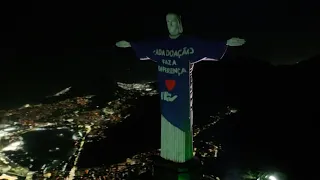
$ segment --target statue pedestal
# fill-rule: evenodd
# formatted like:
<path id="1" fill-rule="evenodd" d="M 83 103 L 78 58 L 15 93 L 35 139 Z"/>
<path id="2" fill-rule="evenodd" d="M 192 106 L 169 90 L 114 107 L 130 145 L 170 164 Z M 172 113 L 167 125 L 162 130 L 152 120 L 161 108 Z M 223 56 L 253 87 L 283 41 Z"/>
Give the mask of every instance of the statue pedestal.
<path id="1" fill-rule="evenodd" d="M 201 170 L 201 163 L 199 159 L 195 157 L 191 159 L 184 163 L 177 163 L 170 161 L 164 159 L 159 156 L 154 159 L 154 164 L 153 168 L 154 170 L 153 175 L 153 179 L 156 180 L 197 180 L 201 179 L 202 175 Z"/>

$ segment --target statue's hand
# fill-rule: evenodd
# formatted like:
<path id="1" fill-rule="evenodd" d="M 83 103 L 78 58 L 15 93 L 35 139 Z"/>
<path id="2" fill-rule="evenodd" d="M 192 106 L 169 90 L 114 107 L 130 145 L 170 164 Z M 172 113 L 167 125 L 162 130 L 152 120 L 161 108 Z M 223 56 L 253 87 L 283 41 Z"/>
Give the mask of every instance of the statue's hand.
<path id="1" fill-rule="evenodd" d="M 125 41 L 120 41 L 116 43 L 116 46 L 122 48 L 126 48 L 131 47 L 131 44 L 129 42 Z"/>
<path id="2" fill-rule="evenodd" d="M 246 41 L 244 39 L 236 38 L 232 38 L 228 40 L 227 39 L 227 44 L 225 45 L 232 46 L 243 46 L 241 45 L 245 44 Z"/>

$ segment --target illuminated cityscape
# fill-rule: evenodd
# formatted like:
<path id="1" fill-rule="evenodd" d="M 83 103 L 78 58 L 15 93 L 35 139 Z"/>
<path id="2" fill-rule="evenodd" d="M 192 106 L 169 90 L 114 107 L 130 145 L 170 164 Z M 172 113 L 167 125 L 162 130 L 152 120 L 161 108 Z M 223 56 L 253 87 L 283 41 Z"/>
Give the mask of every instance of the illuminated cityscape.
<path id="1" fill-rule="evenodd" d="M 136 100 L 144 96 L 153 96 L 157 94 L 153 83 L 139 84 L 130 84 L 118 83 L 118 89 L 116 92 L 116 99 L 107 103 L 105 107 L 94 106 L 93 101 L 94 95 L 90 95 L 81 97 L 75 97 L 44 104 L 27 104 L 17 109 L 5 110 L 0 111 L 0 116 L 2 120 L 0 133 L 1 149 L 0 159 L 1 173 L 5 176 L 13 178 L 33 179 L 133 179 L 138 176 L 152 171 L 152 157 L 159 154 L 159 150 L 156 149 L 149 152 L 143 152 L 129 157 L 125 160 L 111 165 L 106 165 L 95 167 L 82 167 L 78 165 L 82 155 L 82 150 L 91 143 L 108 139 L 104 132 L 109 128 L 114 127 L 120 124 L 130 117 L 130 109 Z M 237 110 L 227 106 L 225 112 L 210 116 L 208 121 L 204 124 L 200 126 L 195 125 L 194 130 L 194 152 L 200 159 L 203 164 L 207 160 L 211 161 L 219 156 L 219 152 L 224 150 L 218 142 L 216 142 L 214 137 L 201 137 L 201 133 L 207 131 L 226 117 L 231 115 L 237 113 Z M 72 88 L 70 87 L 48 98 L 54 98 L 68 93 Z M 219 178 L 209 174 L 204 174 L 203 179 L 219 179 Z M 43 152 L 45 148 L 49 152 Z"/>

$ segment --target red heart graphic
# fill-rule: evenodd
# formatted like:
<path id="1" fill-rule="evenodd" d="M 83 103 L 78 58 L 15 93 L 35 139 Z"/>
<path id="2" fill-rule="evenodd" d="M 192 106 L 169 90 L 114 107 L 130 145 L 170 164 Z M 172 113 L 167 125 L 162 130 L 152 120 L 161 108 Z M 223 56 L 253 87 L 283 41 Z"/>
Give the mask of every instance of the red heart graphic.
<path id="1" fill-rule="evenodd" d="M 169 91 L 170 91 L 175 87 L 176 83 L 176 81 L 174 80 L 165 80 L 165 84 L 168 90 Z"/>

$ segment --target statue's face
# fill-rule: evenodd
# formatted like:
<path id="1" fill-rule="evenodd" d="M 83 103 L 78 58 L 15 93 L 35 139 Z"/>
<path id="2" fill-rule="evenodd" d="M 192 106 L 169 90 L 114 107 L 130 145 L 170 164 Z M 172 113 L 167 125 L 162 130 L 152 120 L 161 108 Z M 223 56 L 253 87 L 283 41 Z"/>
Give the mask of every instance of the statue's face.
<path id="1" fill-rule="evenodd" d="M 182 32 L 181 33 L 182 29 L 180 26 L 183 26 L 180 23 L 178 16 L 175 14 L 167 14 L 166 19 L 167 23 L 167 27 L 170 35 L 172 36 L 176 36 L 181 34 Z"/>

